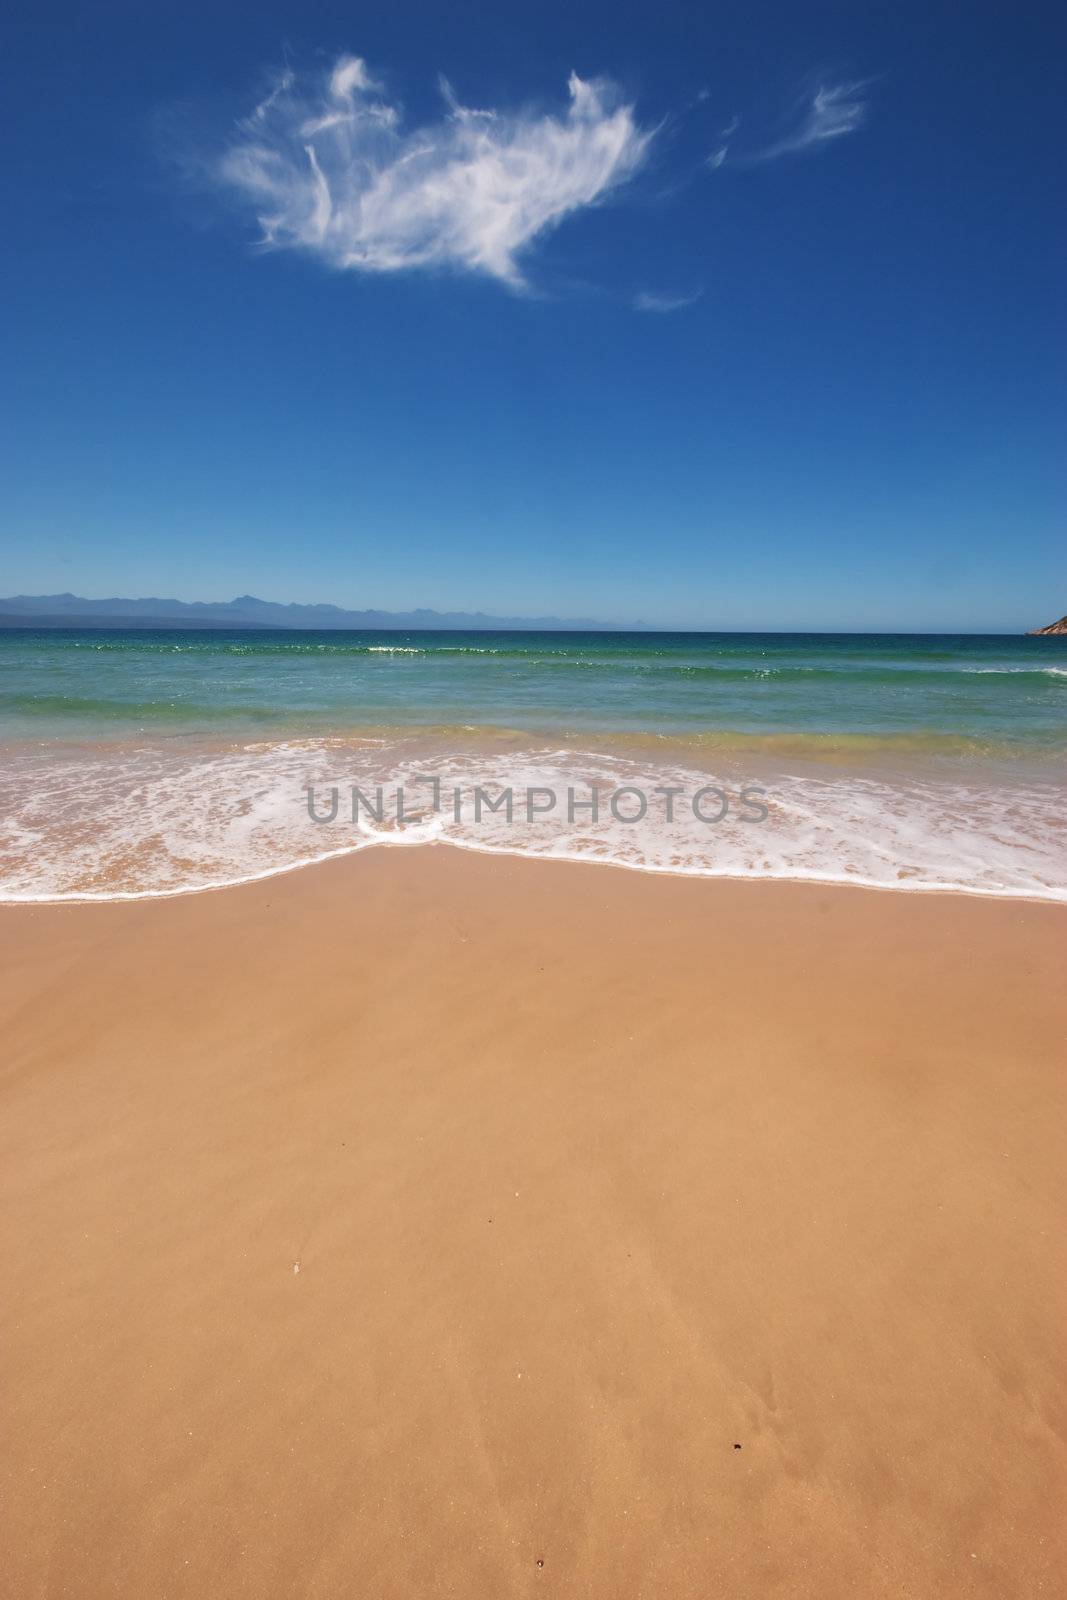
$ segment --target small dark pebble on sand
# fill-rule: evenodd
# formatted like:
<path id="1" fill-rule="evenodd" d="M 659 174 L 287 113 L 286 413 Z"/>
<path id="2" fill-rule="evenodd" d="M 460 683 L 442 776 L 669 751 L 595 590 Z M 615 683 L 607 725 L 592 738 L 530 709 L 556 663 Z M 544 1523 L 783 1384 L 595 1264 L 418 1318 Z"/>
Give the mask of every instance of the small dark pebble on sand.
<path id="1" fill-rule="evenodd" d="M 740 1443 L 734 1443 L 733 1449 L 737 1450 L 741 1450 L 742 1447 Z"/>
<path id="2" fill-rule="evenodd" d="M 544 1560 L 540 1558 L 536 1561 L 537 1568 L 544 1568 Z"/>

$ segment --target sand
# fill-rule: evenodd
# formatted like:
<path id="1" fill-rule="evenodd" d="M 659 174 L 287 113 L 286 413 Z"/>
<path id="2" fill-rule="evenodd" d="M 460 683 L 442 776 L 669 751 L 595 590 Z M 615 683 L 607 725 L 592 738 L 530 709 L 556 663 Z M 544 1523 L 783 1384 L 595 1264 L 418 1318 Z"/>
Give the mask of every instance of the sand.
<path id="1" fill-rule="evenodd" d="M 1064 1112 L 1067 908 L 793 885 L 710 883 L 431 849 L 371 852 L 232 891 L 131 905 L 13 908 L 0 911 L 5 1412 L 3 1592 L 17 1597 L 563 1596 L 1016 1597 L 1065 1593 Z"/>

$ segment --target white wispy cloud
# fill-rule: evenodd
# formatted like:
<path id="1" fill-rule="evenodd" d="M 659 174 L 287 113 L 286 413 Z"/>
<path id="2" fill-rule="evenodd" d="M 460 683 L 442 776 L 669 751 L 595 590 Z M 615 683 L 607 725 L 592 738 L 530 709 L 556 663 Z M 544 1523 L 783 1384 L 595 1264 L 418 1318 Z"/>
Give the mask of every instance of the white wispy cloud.
<path id="1" fill-rule="evenodd" d="M 650 291 L 640 291 L 634 297 L 632 302 L 635 309 L 646 312 L 668 314 L 689 307 L 701 298 L 703 291 L 699 289 L 688 294 Z"/>
<path id="2" fill-rule="evenodd" d="M 720 136 L 723 141 L 707 158 L 707 163 L 714 171 L 729 162 L 736 165 L 750 166 L 807 150 L 838 139 L 857 130 L 865 121 L 867 113 L 866 82 L 848 82 L 821 86 L 806 97 L 799 118 L 788 132 L 766 146 L 733 155 L 732 142 L 741 123 L 736 117 Z"/>
<path id="3" fill-rule="evenodd" d="M 820 145 L 853 132 L 861 126 L 866 116 L 866 103 L 861 97 L 865 85 L 861 83 L 844 83 L 817 89 L 811 98 L 801 122 L 792 132 L 762 152 L 762 159 L 767 160 Z"/>
<path id="4" fill-rule="evenodd" d="M 405 130 L 401 110 L 359 57 L 344 56 L 310 82 L 288 70 L 279 76 L 215 163 L 215 178 L 256 213 L 264 245 L 308 251 L 338 268 L 380 273 L 441 265 L 489 275 L 518 289 L 525 285 L 520 260 L 535 242 L 570 214 L 593 205 L 633 175 L 645 159 L 653 131 L 641 128 L 611 82 L 569 77 L 569 103 L 560 114 L 466 109 L 442 79 L 443 115 L 431 125 Z"/>

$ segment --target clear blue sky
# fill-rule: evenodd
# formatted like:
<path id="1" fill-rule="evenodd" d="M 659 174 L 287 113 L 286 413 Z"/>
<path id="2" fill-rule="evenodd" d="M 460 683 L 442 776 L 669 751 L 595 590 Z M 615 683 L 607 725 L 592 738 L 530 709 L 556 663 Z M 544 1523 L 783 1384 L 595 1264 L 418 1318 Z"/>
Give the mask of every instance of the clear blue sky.
<path id="1" fill-rule="evenodd" d="M 292 600 L 646 620 L 663 626 L 1017 629 L 1067 611 L 1064 450 L 1063 13 L 1042 5 L 917 3 L 519 4 L 53 4 L 18 1 L 4 36 L 4 421 L 0 591 Z"/>

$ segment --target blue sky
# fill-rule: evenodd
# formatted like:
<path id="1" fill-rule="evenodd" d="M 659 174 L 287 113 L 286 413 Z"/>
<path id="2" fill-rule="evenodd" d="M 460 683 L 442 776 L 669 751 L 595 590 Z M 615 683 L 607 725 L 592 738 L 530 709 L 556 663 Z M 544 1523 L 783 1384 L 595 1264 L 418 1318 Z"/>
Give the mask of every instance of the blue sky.
<path id="1" fill-rule="evenodd" d="M 160 594 L 211 600 L 249 591 L 271 599 L 640 619 L 663 626 L 1020 629 L 1067 610 L 1064 438 L 1062 23 L 1051 7 L 929 4 L 520 5 L 23 4 L 4 35 L 5 395 L 0 593 Z"/>

